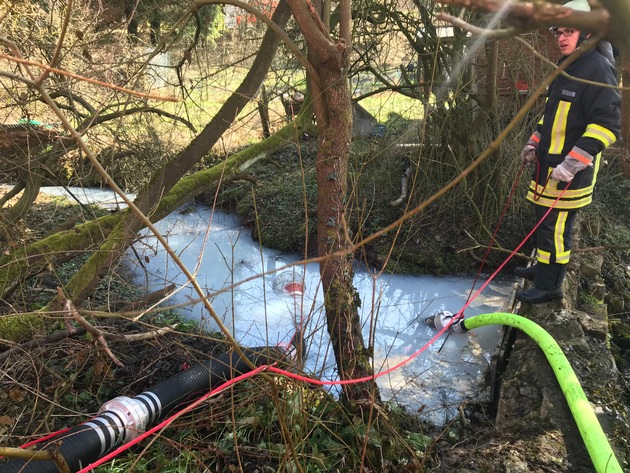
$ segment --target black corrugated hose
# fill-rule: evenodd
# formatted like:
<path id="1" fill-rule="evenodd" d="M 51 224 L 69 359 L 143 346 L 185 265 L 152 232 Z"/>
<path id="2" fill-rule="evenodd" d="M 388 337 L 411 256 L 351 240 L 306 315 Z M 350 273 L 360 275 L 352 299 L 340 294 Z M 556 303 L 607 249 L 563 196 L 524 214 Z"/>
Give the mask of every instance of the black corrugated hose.
<path id="1" fill-rule="evenodd" d="M 204 363 L 193 367 L 174 376 L 133 398 L 117 397 L 105 403 L 101 408 L 98 416 L 50 439 L 41 445 L 39 449 L 56 449 L 65 460 L 71 472 L 76 472 L 95 461 L 116 447 L 135 438 L 143 432 L 147 426 L 165 417 L 174 409 L 192 401 L 210 389 L 216 387 L 237 376 L 251 371 L 250 365 L 235 352 L 223 354 Z M 20 472 L 29 473 L 55 473 L 59 471 L 54 461 L 50 460 L 43 461 L 15 459 L 0 465 L 0 473 Z M 257 348 L 242 348 L 243 354 L 256 367 L 273 363 L 281 359 L 284 353 L 279 347 L 259 347 Z"/>

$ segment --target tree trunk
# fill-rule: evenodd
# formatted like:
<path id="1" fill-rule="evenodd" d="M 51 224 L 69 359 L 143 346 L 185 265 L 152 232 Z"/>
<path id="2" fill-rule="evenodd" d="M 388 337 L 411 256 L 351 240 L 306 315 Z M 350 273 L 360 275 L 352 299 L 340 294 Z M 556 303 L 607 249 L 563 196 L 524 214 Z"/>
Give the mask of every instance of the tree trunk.
<path id="1" fill-rule="evenodd" d="M 313 96 L 319 134 L 317 161 L 318 204 L 317 209 L 317 234 L 318 254 L 326 258 L 319 264 L 325 301 L 327 324 L 341 380 L 373 377 L 373 369 L 368 352 L 365 348 L 358 311 L 360 300 L 353 284 L 352 243 L 348 232 L 345 214 L 346 210 L 348 157 L 352 128 L 352 113 L 351 100 L 347 79 L 347 56 L 351 48 L 349 0 L 341 0 L 340 5 L 340 38 L 336 43 L 330 40 L 326 27 L 316 13 L 300 0 L 287 0 L 295 18 L 308 44 L 310 61 L 318 73 L 317 77 L 308 77 Z M 370 381 L 343 385 L 343 394 L 347 400 L 363 402 L 380 401 L 379 392 L 375 381 Z"/>
<path id="2" fill-rule="evenodd" d="M 105 216 L 74 227 L 70 230 L 59 232 L 0 258 L 0 298 L 6 298 L 14 288 L 20 285 L 27 279 L 45 270 L 48 265 L 55 266 L 92 250 L 102 244 L 128 211 Z M 222 176 L 249 165 L 273 152 L 302 133 L 303 122 L 299 121 L 287 125 L 266 140 L 255 144 L 237 153 L 221 164 L 181 179 L 160 201 L 151 218 L 156 221 L 166 216 L 178 207 L 214 186 L 219 185 Z"/>
<path id="3" fill-rule="evenodd" d="M 271 135 L 270 131 L 269 108 L 268 109 L 269 103 L 266 88 L 264 84 L 260 87 L 260 98 L 258 104 L 258 109 L 262 127 L 263 133 L 263 137 L 267 138 Z"/>

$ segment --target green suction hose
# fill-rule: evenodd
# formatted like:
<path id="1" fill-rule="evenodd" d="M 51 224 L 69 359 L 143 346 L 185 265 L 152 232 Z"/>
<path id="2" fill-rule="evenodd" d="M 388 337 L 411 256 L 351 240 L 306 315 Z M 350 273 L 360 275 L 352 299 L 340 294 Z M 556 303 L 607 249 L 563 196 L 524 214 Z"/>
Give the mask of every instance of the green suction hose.
<path id="1" fill-rule="evenodd" d="M 509 313 L 490 313 L 464 319 L 462 323 L 466 330 L 477 328 L 489 325 L 507 325 L 518 329 L 524 332 L 537 343 L 544 353 L 552 368 L 563 392 L 590 456 L 597 473 L 624 473 L 578 380 L 566 357 L 555 340 L 541 327 L 527 318 Z"/>

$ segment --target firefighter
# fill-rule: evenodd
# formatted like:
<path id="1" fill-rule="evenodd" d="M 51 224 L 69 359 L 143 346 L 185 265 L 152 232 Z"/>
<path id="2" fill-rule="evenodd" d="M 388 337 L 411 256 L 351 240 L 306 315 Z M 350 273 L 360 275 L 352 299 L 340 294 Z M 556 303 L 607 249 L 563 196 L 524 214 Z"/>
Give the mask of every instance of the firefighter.
<path id="1" fill-rule="evenodd" d="M 521 301 L 535 304 L 563 297 L 562 284 L 570 257 L 572 242 L 572 232 L 577 210 L 590 204 L 601 160 L 601 152 L 617 140 L 620 133 L 620 94 L 618 88 L 598 86 L 597 82 L 618 87 L 612 46 L 603 40 L 594 48 L 581 55 L 567 67 L 566 72 L 570 77 L 560 75 L 549 86 L 544 114 L 520 155 L 522 163 L 536 163 L 526 199 L 533 203 L 538 222 L 553 207 L 536 231 L 537 263 L 527 268 L 516 268 L 515 275 L 534 281 L 534 287 L 517 292 L 516 298 Z M 569 27 L 553 27 L 552 31 L 562 55 L 558 65 L 574 52 L 589 35 Z M 591 11 L 587 0 L 573 0 L 564 5 L 576 11 Z M 589 82 L 577 81 L 572 78 L 584 79 Z"/>

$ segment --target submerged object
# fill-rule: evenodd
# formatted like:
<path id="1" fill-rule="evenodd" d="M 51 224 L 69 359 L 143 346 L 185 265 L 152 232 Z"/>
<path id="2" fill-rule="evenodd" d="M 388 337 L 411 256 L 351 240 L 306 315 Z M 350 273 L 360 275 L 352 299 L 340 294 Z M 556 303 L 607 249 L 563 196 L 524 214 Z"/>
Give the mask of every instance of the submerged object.
<path id="1" fill-rule="evenodd" d="M 464 316 L 455 318 L 458 315 L 446 310 L 443 310 L 429 317 L 425 318 L 425 323 L 429 326 L 437 330 L 441 330 L 447 327 L 454 333 L 463 333 L 467 331 L 461 322 Z"/>
<path id="2" fill-rule="evenodd" d="M 273 284 L 273 291 L 278 294 L 290 295 L 296 297 L 303 296 L 305 288 L 304 275 L 296 271 L 288 270 L 282 272 L 275 277 Z"/>

